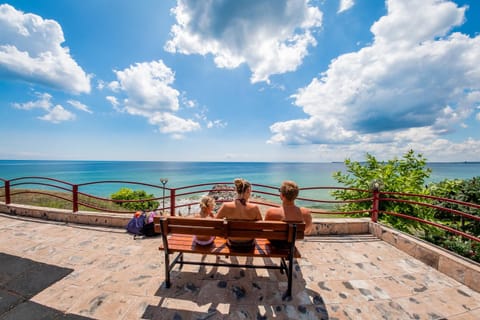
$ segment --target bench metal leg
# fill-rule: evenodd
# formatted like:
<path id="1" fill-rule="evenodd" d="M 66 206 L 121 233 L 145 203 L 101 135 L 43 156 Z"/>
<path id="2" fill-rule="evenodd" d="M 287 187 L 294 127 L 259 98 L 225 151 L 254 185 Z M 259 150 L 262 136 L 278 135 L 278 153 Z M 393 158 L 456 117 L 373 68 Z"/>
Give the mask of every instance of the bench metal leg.
<path id="1" fill-rule="evenodd" d="M 291 254 L 289 258 L 288 268 L 287 269 L 288 287 L 285 295 L 284 298 L 289 298 L 291 299 L 292 294 L 292 290 L 293 272 L 293 254 Z"/>
<path id="2" fill-rule="evenodd" d="M 183 251 L 181 254 L 180 252 L 178 256 L 178 260 L 180 264 L 179 270 L 180 269 L 184 268 L 183 267 L 183 260 L 184 262 L 183 257 Z"/>
<path id="3" fill-rule="evenodd" d="M 283 274 L 285 273 L 283 272 L 288 272 L 288 268 L 286 262 L 284 258 L 281 258 L 280 263 L 280 273 Z"/>
<path id="4" fill-rule="evenodd" d="M 165 261 L 164 259 L 165 265 L 165 284 L 166 288 L 170 288 L 171 284 L 170 279 L 170 268 L 169 255 L 167 250 L 164 251 Z"/>
<path id="5" fill-rule="evenodd" d="M 179 269 L 183 268 L 183 252 L 181 252 L 175 257 L 174 257 L 172 262 L 170 264 L 169 254 L 165 252 L 165 280 L 166 288 L 170 288 L 171 284 L 170 277 L 170 272 L 178 262 L 180 265 Z"/>

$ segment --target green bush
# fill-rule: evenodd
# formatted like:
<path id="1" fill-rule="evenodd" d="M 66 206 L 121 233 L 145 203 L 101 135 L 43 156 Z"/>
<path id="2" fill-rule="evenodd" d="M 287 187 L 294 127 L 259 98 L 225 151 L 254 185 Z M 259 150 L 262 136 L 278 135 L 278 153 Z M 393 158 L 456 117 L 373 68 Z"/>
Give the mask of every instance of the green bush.
<path id="1" fill-rule="evenodd" d="M 478 243 L 467 240 L 463 240 L 462 237 L 452 236 L 447 239 L 443 241 L 440 245 L 449 250 L 475 261 L 480 262 L 480 246 Z"/>
<path id="2" fill-rule="evenodd" d="M 480 177 L 475 177 L 471 179 L 461 180 L 460 179 L 450 180 L 446 179 L 438 183 L 431 184 L 428 189 L 429 194 L 438 197 L 450 199 L 465 202 L 480 204 Z M 443 221 L 449 225 L 456 228 L 460 224 L 459 228 L 464 231 L 476 235 L 480 235 L 480 222 L 467 219 L 444 210 L 435 210 L 435 218 Z M 469 207 L 459 204 L 441 201 L 435 201 L 434 203 L 439 206 L 459 211 L 473 215 L 480 216 L 480 210 L 475 208 Z"/>
<path id="3" fill-rule="evenodd" d="M 155 197 L 153 194 L 148 194 L 143 190 L 134 190 L 127 188 L 121 188 L 120 190 L 110 196 L 112 200 L 118 200 L 114 202 L 123 207 L 130 210 L 135 211 L 139 210 L 146 211 L 157 209 L 159 205 L 159 202 L 155 200 L 149 200 Z M 144 200 L 146 201 L 127 202 L 123 202 L 126 200 Z"/>
<path id="4" fill-rule="evenodd" d="M 345 165 L 347 169 L 346 174 L 340 171 L 333 174 L 334 178 L 345 187 L 370 190 L 371 186 L 372 182 L 377 182 L 380 186 L 381 191 L 388 192 L 400 192 L 418 194 L 422 195 L 426 194 L 425 181 L 430 175 L 431 169 L 426 168 L 426 160 L 421 154 L 417 154 L 411 149 L 400 159 L 395 158 L 386 162 L 380 162 L 373 156 L 367 153 L 365 162 L 356 162 L 345 159 Z M 432 220 L 434 212 L 432 209 L 416 205 L 390 201 L 380 201 L 380 211 L 386 211 L 400 213 L 407 215 L 414 216 L 427 220 Z M 407 219 L 397 217 L 390 215 L 384 214 L 379 216 L 379 220 L 396 228 L 403 231 L 412 232 L 418 229 L 425 231 L 432 230 L 431 226 Z M 367 198 L 371 196 L 371 191 L 366 192 L 350 190 L 336 190 L 331 193 L 338 200 L 349 200 Z M 372 202 L 363 202 L 359 203 L 349 203 L 341 206 L 341 210 L 345 211 L 368 210 L 372 208 Z M 414 201 L 419 200 L 414 197 L 408 199 Z"/>

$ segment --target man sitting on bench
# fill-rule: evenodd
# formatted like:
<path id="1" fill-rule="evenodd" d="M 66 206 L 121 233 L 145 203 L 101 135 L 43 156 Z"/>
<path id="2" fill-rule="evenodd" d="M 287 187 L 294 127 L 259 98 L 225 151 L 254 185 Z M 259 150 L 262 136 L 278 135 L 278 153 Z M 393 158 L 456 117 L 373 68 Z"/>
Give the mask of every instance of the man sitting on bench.
<path id="1" fill-rule="evenodd" d="M 284 181 L 279 189 L 282 206 L 277 208 L 269 208 L 266 213 L 265 217 L 265 221 L 271 220 L 275 221 L 296 222 L 301 222 L 305 223 L 305 234 L 309 234 L 311 231 L 313 223 L 311 213 L 307 208 L 295 206 L 295 200 L 299 193 L 299 187 L 294 181 Z M 271 241 L 272 245 L 281 246 L 285 244 L 278 241 Z"/>
<path id="2" fill-rule="evenodd" d="M 228 220 L 244 220 L 249 221 L 262 220 L 261 212 L 258 206 L 248 202 L 248 200 L 251 194 L 251 185 L 247 180 L 238 178 L 234 180 L 234 182 L 237 195 L 234 201 L 223 203 L 215 218 L 220 219 L 224 218 Z M 255 246 L 255 239 L 241 238 L 229 238 L 227 240 L 227 244 L 232 250 L 249 251 Z"/>

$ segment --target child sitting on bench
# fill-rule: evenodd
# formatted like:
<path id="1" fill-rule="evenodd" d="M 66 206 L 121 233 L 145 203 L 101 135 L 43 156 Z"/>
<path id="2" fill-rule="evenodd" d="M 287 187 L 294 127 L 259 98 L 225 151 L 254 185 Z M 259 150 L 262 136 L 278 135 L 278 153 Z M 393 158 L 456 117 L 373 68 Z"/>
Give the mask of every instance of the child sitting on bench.
<path id="1" fill-rule="evenodd" d="M 203 196 L 205 197 L 202 197 L 199 204 L 200 206 L 200 213 L 194 217 L 203 218 L 212 218 L 214 217 L 213 212 L 213 210 L 215 206 L 215 201 L 212 197 L 208 196 Z M 193 240 L 195 244 L 205 246 L 209 245 L 214 241 L 215 237 L 213 235 L 212 237 L 203 235 L 195 235 Z"/>

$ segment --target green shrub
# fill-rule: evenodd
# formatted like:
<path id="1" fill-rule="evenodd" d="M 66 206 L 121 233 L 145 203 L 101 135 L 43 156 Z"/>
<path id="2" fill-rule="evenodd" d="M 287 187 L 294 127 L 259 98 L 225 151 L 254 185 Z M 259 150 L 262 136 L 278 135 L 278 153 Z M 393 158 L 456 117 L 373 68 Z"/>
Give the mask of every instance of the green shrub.
<path id="1" fill-rule="evenodd" d="M 138 210 L 147 211 L 157 209 L 159 205 L 158 201 L 154 200 L 149 200 L 154 198 L 154 194 L 148 194 L 143 190 L 134 190 L 127 188 L 122 188 L 115 193 L 111 195 L 111 199 L 119 205 L 127 209 L 134 211 Z M 135 200 L 144 200 L 146 201 L 125 202 L 126 199 L 130 201 Z"/>
<path id="2" fill-rule="evenodd" d="M 480 204 L 480 177 L 473 177 L 475 178 L 463 180 L 459 179 L 451 180 L 446 179 L 438 183 L 431 184 L 428 189 L 429 194 L 438 197 L 450 199 L 465 202 Z M 443 221 L 447 224 L 453 227 L 459 228 L 464 231 L 476 235 L 480 234 L 480 221 L 472 221 L 444 210 L 435 210 L 435 218 Z M 441 201 L 435 201 L 434 203 L 439 206 L 450 209 L 456 210 L 473 215 L 480 216 L 480 210 L 475 208 L 469 207 L 459 204 Z"/>
<path id="3" fill-rule="evenodd" d="M 345 165 L 347 169 L 347 173 L 335 172 L 332 176 L 345 187 L 370 190 L 372 182 L 379 183 L 381 191 L 388 192 L 400 192 L 418 194 L 422 195 L 426 194 L 425 181 L 430 175 L 431 169 L 426 168 L 426 159 L 420 154 L 416 155 L 414 151 L 410 150 L 400 159 L 395 158 L 386 162 L 380 162 L 374 156 L 367 154 L 366 159 L 363 163 L 345 160 Z M 380 201 L 380 210 L 394 212 L 417 217 L 427 220 L 432 220 L 434 211 L 426 207 L 398 202 L 390 201 Z M 379 220 L 400 230 L 410 232 L 414 232 L 417 228 L 426 231 L 433 229 L 431 226 L 407 219 L 397 217 L 390 215 L 384 214 L 379 216 Z M 331 193 L 338 200 L 348 200 L 366 198 L 371 197 L 371 191 L 366 192 L 349 190 L 336 190 Z M 372 203 L 370 202 L 350 203 L 341 206 L 341 210 L 345 211 L 368 210 L 372 208 Z M 414 197 L 408 199 L 414 201 L 419 200 Z"/>
<path id="4" fill-rule="evenodd" d="M 442 246 L 447 249 L 475 261 L 480 262 L 480 244 L 473 242 L 469 240 L 464 240 L 460 237 L 456 236 L 452 236 L 447 239 L 443 241 Z"/>

